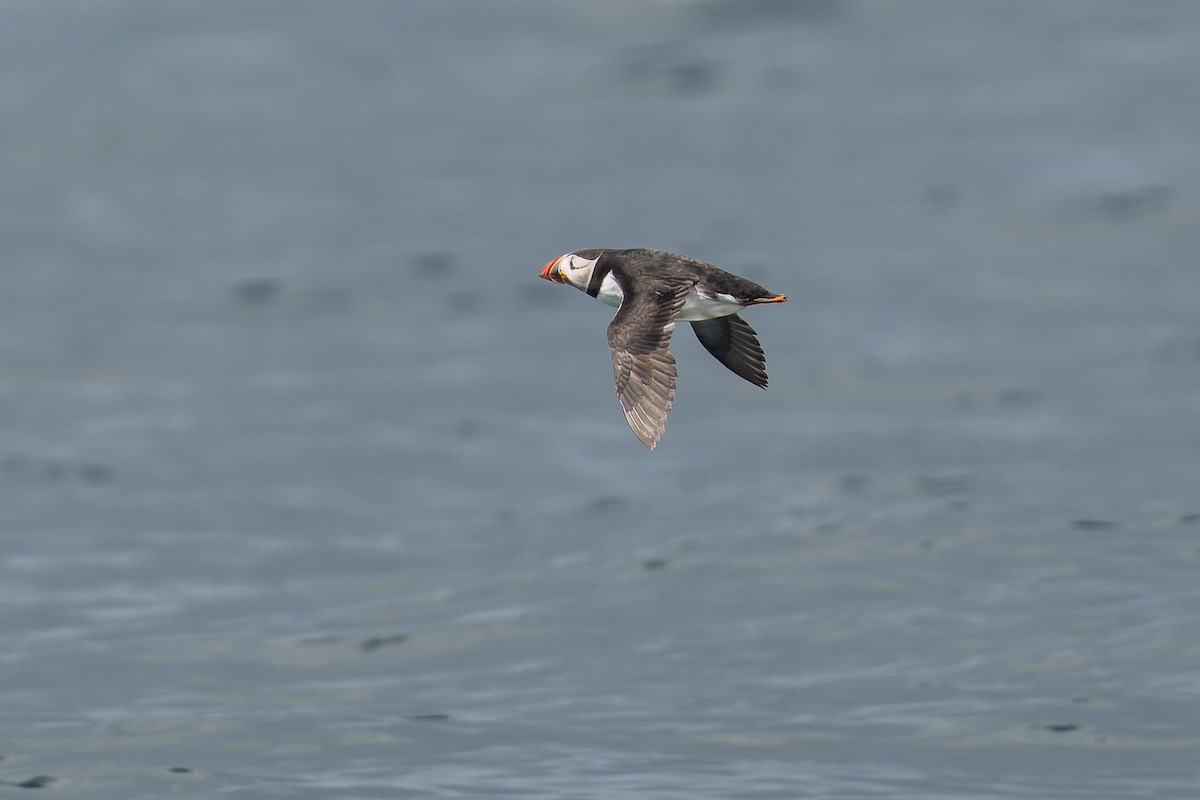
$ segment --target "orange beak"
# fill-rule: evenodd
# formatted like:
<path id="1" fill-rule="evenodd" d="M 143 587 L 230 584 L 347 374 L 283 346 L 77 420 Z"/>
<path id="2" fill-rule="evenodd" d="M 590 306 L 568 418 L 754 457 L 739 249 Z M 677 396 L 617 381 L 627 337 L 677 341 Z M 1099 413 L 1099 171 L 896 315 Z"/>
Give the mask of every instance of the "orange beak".
<path id="1" fill-rule="evenodd" d="M 560 271 L 556 268 L 560 258 L 555 258 L 545 264 L 539 273 L 539 277 L 554 282 L 561 283 L 565 282 L 561 275 Z"/>

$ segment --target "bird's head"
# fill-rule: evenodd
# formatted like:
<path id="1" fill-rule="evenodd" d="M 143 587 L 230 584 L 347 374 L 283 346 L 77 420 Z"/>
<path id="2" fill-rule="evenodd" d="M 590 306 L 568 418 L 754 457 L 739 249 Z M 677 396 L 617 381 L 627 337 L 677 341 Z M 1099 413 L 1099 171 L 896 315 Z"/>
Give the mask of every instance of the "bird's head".
<path id="1" fill-rule="evenodd" d="M 540 277 L 554 282 L 570 284 L 581 290 L 586 290 L 592 275 L 593 270 L 599 258 L 599 253 L 589 259 L 585 254 L 575 253 L 567 253 L 546 263 L 539 273 Z"/>

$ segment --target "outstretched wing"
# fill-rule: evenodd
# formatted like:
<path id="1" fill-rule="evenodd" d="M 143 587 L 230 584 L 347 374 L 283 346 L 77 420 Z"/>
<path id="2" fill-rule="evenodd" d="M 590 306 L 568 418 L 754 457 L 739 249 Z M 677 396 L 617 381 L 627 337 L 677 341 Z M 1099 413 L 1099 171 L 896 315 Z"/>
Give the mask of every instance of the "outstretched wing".
<path id="1" fill-rule="evenodd" d="M 753 328 L 736 314 L 728 316 L 692 322 L 693 329 L 702 345 L 719 361 L 734 373 L 757 386 L 767 389 L 768 379 L 765 366 L 765 355 Z"/>
<path id="2" fill-rule="evenodd" d="M 613 362 L 616 392 L 630 427 L 646 447 L 653 450 L 663 431 L 674 400 L 676 381 L 675 359 L 668 349 L 676 318 L 692 285 L 692 281 L 682 280 L 643 282 L 618 275 L 623 293 L 622 303 L 608 328 L 608 340 Z"/>

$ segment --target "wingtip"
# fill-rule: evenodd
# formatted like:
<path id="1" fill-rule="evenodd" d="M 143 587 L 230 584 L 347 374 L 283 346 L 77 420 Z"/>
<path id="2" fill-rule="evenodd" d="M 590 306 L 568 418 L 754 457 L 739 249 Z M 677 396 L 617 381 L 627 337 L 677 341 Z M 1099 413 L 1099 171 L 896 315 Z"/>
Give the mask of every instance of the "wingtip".
<path id="1" fill-rule="evenodd" d="M 655 449 L 662 435 L 662 429 L 658 430 L 657 433 L 651 430 L 639 430 L 634 424 L 627 414 L 627 420 L 631 430 L 642 444 L 648 449 L 652 451 Z"/>

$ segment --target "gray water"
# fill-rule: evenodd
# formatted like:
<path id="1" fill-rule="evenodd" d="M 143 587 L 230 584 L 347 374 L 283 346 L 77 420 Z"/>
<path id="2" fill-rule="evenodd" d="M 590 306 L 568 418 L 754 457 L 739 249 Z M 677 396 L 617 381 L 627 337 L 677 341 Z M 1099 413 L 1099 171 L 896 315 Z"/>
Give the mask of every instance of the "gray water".
<path id="1" fill-rule="evenodd" d="M 9 0 L 0 9 L 0 795 L 87 798 L 1082 798 L 1195 798 L 1200 790 L 1200 13 L 1197 3 L 660 0 L 357 3 Z M 790 303 L 749 311 L 767 352 L 772 387 L 765 394 L 727 372 L 680 329 L 678 399 L 659 449 L 644 451 L 619 414 L 604 333 L 612 309 L 536 277 L 545 260 L 586 246 L 650 246 L 690 253 L 790 295 Z"/>

